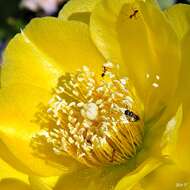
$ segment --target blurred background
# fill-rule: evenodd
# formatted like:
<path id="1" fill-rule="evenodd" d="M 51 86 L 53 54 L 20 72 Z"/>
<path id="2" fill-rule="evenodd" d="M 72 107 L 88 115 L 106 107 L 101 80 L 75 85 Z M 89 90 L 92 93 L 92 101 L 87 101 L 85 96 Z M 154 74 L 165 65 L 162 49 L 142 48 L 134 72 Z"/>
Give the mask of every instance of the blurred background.
<path id="1" fill-rule="evenodd" d="M 47 15 L 51 15 L 56 16 L 60 10 L 68 0 L 0 0 L 0 61 L 1 59 L 1 55 L 3 50 L 10 38 L 11 38 L 33 18 L 36 17 L 42 17 Z M 163 10 L 164 9 L 170 6 L 175 3 L 185 3 L 190 4 L 190 0 L 158 0 L 158 1 Z"/>

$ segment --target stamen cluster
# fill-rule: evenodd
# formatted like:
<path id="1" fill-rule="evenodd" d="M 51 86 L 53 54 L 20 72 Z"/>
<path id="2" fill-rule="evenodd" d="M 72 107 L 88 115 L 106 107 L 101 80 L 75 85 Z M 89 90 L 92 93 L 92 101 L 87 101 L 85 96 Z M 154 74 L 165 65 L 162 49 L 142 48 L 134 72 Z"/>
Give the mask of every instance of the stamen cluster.
<path id="1" fill-rule="evenodd" d="M 135 155 L 142 141 L 143 131 L 142 111 L 140 104 L 132 86 L 129 82 L 128 78 L 123 78 L 119 79 L 117 75 L 113 73 L 112 69 L 113 65 L 110 63 L 105 63 L 102 76 L 97 76 L 85 66 L 80 70 L 75 73 L 67 73 L 60 78 L 57 87 L 54 92 L 52 99 L 50 100 L 46 111 L 48 122 L 34 138 L 46 138 L 46 143 L 50 145 L 54 153 L 59 156 L 63 156 L 67 154 L 81 163 L 91 167 L 105 165 L 122 163 Z"/>

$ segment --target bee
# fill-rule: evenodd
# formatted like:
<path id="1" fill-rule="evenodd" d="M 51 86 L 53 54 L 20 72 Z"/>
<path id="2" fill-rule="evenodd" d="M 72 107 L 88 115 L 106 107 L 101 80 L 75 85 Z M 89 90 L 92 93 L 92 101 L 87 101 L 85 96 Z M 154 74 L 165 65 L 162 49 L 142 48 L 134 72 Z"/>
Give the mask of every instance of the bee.
<path id="1" fill-rule="evenodd" d="M 135 122 L 141 119 L 140 118 L 140 117 L 133 112 L 127 109 L 125 111 L 125 115 L 129 118 L 131 122 Z"/>
<path id="2" fill-rule="evenodd" d="M 137 13 L 140 11 L 136 9 L 132 11 L 134 12 L 128 17 L 131 19 L 134 17 L 136 17 Z"/>

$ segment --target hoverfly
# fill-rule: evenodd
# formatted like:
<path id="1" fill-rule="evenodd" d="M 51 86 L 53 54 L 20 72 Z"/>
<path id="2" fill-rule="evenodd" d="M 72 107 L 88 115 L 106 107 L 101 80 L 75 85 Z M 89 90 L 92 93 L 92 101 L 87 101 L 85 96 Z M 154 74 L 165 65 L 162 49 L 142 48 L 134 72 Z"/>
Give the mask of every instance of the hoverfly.
<path id="1" fill-rule="evenodd" d="M 129 118 L 131 122 L 135 122 L 141 119 L 140 118 L 140 117 L 133 112 L 127 109 L 125 111 L 125 115 Z"/>

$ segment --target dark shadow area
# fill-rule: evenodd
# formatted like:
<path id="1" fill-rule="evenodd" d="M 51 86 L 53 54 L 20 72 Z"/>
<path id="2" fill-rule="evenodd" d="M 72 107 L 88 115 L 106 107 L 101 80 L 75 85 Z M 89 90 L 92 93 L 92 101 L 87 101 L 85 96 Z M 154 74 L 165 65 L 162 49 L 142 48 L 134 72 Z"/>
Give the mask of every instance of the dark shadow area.
<path id="1" fill-rule="evenodd" d="M 177 0 L 176 3 L 184 3 L 189 4 L 190 2 L 189 2 L 186 0 Z"/>

